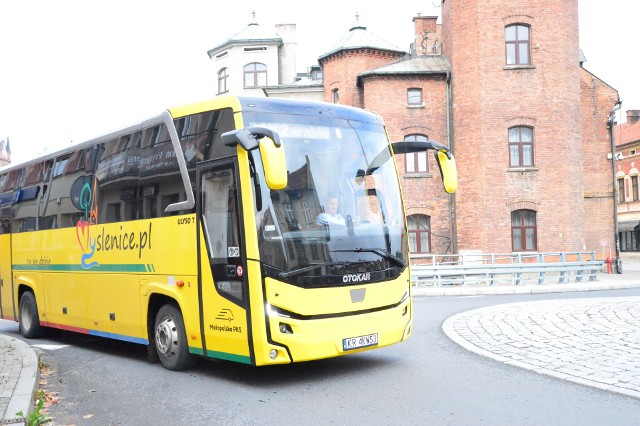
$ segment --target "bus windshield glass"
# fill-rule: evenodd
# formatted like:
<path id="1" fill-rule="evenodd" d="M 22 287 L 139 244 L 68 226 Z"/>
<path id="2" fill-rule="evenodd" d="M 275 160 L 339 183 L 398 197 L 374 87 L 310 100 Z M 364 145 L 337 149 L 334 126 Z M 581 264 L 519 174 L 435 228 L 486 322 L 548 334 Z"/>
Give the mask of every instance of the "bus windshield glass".
<path id="1" fill-rule="evenodd" d="M 386 280 L 398 276 L 404 269 L 408 261 L 405 225 L 398 181 L 385 130 L 381 123 L 301 115 L 272 114 L 267 116 L 249 113 L 244 114 L 245 127 L 266 127 L 278 132 L 285 148 L 288 179 L 287 187 L 282 190 L 271 190 L 266 186 L 258 149 L 249 153 L 253 171 L 253 190 L 256 197 L 256 217 L 260 257 L 266 275 L 296 285 L 307 288 L 359 284 Z"/>

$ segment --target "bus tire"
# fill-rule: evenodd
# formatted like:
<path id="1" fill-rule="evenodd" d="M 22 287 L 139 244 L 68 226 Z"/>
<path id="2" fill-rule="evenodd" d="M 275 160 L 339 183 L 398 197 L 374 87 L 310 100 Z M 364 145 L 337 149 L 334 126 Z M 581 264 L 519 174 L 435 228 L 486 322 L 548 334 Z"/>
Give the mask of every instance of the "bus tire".
<path id="1" fill-rule="evenodd" d="M 162 365 L 169 370 L 178 371 L 187 369 L 195 365 L 198 360 L 194 355 L 190 354 L 185 329 L 184 322 L 180 311 L 174 304 L 165 304 L 159 310 L 156 316 L 154 331 L 154 338 L 157 355 Z"/>
<path id="2" fill-rule="evenodd" d="M 29 339 L 41 337 L 45 334 L 45 330 L 40 324 L 37 303 L 34 294 L 30 291 L 26 291 L 21 296 L 19 304 L 19 330 L 22 336 Z"/>

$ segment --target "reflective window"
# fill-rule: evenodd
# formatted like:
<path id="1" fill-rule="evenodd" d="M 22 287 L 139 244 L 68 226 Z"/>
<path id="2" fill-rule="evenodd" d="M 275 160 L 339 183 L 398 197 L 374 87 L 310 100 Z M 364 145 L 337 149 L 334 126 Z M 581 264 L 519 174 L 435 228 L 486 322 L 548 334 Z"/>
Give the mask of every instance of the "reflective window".
<path id="1" fill-rule="evenodd" d="M 335 285 L 354 285 L 343 280 L 344 275 L 368 271 L 370 281 L 387 279 L 400 273 L 408 259 L 405 224 L 395 168 L 387 138 L 382 125 L 320 116 L 273 114 L 267 116 L 245 112 L 244 121 L 247 126 L 268 127 L 278 132 L 285 148 L 288 177 L 287 188 L 272 192 L 265 183 L 259 181 L 265 177 L 259 150 L 251 151 L 251 161 L 257 171 L 252 186 L 255 199 L 260 200 L 256 218 L 260 256 L 267 274 L 274 274 L 281 280 L 304 287 L 319 287 Z"/>

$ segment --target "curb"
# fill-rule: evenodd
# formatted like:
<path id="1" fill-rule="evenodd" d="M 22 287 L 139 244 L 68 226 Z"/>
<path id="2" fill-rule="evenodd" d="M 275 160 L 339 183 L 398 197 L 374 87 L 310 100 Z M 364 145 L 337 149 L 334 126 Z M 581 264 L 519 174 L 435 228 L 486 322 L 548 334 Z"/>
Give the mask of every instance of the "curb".
<path id="1" fill-rule="evenodd" d="M 15 387 L 5 413 L 5 418 L 0 420 L 0 424 L 4 425 L 25 425 L 24 419 L 16 416 L 16 413 L 21 411 L 26 415 L 32 411 L 34 407 L 33 402 L 33 394 L 37 387 L 39 380 L 39 371 L 38 358 L 33 348 L 21 340 L 5 335 L 0 335 L 0 337 L 9 341 L 22 356 L 22 367 Z"/>

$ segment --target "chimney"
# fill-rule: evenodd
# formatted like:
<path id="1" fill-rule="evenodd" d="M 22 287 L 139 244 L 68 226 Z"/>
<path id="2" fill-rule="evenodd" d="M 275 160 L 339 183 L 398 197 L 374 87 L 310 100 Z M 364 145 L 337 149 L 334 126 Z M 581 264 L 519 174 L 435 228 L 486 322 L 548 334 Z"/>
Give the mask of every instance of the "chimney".
<path id="1" fill-rule="evenodd" d="M 438 16 L 421 16 L 419 15 L 413 18 L 415 29 L 415 53 L 417 56 L 432 55 L 440 54 L 440 40 L 437 22 Z"/>
<path id="2" fill-rule="evenodd" d="M 640 110 L 627 110 L 626 114 L 627 116 L 627 124 L 633 124 L 639 120 L 640 120 Z"/>
<path id="3" fill-rule="evenodd" d="M 297 48 L 296 35 L 296 24 L 276 24 L 276 34 L 282 38 L 283 44 L 279 51 L 279 69 L 280 73 L 279 78 L 279 84 L 288 84 L 293 83 L 296 79 L 297 71 L 297 57 L 296 53 Z"/>

